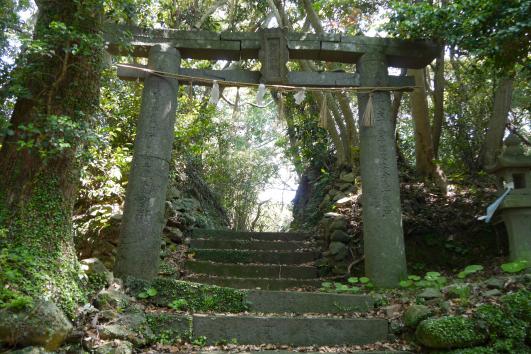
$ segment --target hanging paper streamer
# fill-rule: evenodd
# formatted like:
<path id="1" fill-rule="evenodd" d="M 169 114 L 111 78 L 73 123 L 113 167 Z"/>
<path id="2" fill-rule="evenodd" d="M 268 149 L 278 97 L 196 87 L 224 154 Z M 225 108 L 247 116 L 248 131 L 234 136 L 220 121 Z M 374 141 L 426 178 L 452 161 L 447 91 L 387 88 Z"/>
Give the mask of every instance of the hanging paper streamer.
<path id="1" fill-rule="evenodd" d="M 325 94 L 323 94 L 323 98 L 320 113 L 320 117 L 319 121 L 318 126 L 324 129 L 326 129 L 327 125 L 328 112 L 327 101 L 327 95 Z"/>
<path id="2" fill-rule="evenodd" d="M 363 126 L 366 127 L 373 127 L 374 125 L 374 113 L 372 93 L 369 93 L 369 98 L 367 102 L 363 116 Z"/>
<path id="3" fill-rule="evenodd" d="M 506 190 L 499 198 L 490 205 L 487 208 L 486 215 L 478 217 L 478 220 L 483 220 L 487 223 L 489 223 L 494 215 L 496 211 L 503 201 L 512 190 L 514 190 L 514 182 L 505 183 L 504 181 L 504 187 Z"/>
<path id="4" fill-rule="evenodd" d="M 304 88 L 302 88 L 302 90 L 297 91 L 294 96 L 295 102 L 298 105 L 300 105 L 303 101 L 305 99 L 306 91 L 305 93 L 306 89 Z"/>
<path id="5" fill-rule="evenodd" d="M 218 101 L 219 101 L 220 95 L 219 85 L 217 81 L 213 81 L 213 87 L 212 85 L 211 95 L 209 101 L 210 104 L 217 105 Z"/>
<path id="6" fill-rule="evenodd" d="M 278 108 L 278 120 L 281 121 L 281 122 L 285 120 L 285 111 L 284 98 L 282 92 L 279 92 L 278 97 L 279 101 Z"/>
<path id="7" fill-rule="evenodd" d="M 259 85 L 256 97 L 256 104 L 259 106 L 263 106 L 264 104 L 264 100 L 265 92 L 266 88 L 264 84 L 259 84 Z"/>
<path id="8" fill-rule="evenodd" d="M 233 111 L 232 117 L 233 121 L 237 121 L 239 119 L 240 115 L 240 106 L 239 101 L 240 103 L 240 97 L 239 88 L 237 88 L 236 94 Z"/>

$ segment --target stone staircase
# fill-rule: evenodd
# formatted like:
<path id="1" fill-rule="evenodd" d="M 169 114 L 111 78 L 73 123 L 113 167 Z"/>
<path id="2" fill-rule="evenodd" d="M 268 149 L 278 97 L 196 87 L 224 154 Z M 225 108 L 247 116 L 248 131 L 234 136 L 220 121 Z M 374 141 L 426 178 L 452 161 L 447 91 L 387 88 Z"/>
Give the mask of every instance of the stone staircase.
<path id="1" fill-rule="evenodd" d="M 299 233 L 260 233 L 202 230 L 196 230 L 190 244 L 191 259 L 186 264 L 189 274 L 186 280 L 242 289 L 246 289 L 246 300 L 249 305 L 249 312 L 242 314 L 195 314 L 193 320 L 193 333 L 205 336 L 210 344 L 225 340 L 236 340 L 238 344 L 268 344 L 306 346 L 362 345 L 387 341 L 389 336 L 388 320 L 380 318 L 366 318 L 362 315 L 374 308 L 372 297 L 364 295 L 331 294 L 312 291 L 286 291 L 291 288 L 314 290 L 321 285 L 318 270 L 312 263 L 318 256 L 318 251 L 313 248 L 307 234 Z"/>

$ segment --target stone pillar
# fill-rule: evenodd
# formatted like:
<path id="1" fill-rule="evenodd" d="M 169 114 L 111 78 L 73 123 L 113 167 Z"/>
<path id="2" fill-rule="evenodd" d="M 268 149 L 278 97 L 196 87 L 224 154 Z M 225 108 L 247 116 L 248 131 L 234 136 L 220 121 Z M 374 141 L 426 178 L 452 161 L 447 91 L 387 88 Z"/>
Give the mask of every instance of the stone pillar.
<path id="1" fill-rule="evenodd" d="M 115 274 L 120 277 L 130 276 L 149 280 L 157 275 L 160 255 L 161 237 L 164 221 L 165 196 L 169 177 L 169 165 L 171 157 L 176 113 L 178 84 L 177 80 L 153 75 L 149 75 L 144 82 L 141 111 L 137 124 L 133 161 L 128 183 L 116 262 L 114 269 Z M 159 44 L 152 47 L 149 53 L 148 68 L 156 70 L 177 74 L 180 66 L 180 53 L 172 46 Z"/>
<path id="2" fill-rule="evenodd" d="M 399 281 L 407 276 L 405 250 L 403 236 L 399 184 L 394 131 L 391 119 L 391 101 L 389 92 L 374 92 L 371 97 L 374 110 L 374 123 L 372 127 L 364 127 L 362 122 L 367 103 L 369 98 L 369 94 L 358 94 L 360 130 L 360 154 L 362 189 L 362 208 L 365 262 L 365 273 L 377 287 L 394 287 L 398 286 Z M 370 87 L 387 85 L 388 77 L 386 58 L 384 54 L 377 52 L 370 52 L 363 55 L 357 63 L 361 86 Z"/>

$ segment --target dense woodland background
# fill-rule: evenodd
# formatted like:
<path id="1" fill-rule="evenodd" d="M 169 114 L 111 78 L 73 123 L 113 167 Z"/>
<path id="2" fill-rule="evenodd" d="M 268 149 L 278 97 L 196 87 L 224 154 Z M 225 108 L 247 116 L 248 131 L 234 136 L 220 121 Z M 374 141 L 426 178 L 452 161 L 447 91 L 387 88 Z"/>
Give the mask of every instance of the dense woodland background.
<path id="1" fill-rule="evenodd" d="M 405 223 L 406 242 L 411 243 L 410 262 L 421 269 L 453 268 L 466 258 L 483 262 L 504 252 L 503 229 L 474 220 L 495 197 L 497 180 L 483 171 L 501 151 L 503 138 L 513 132 L 528 149 L 531 144 L 530 35 L 531 0 L 382 1 L 344 0 L 278 0 L 256 1 L 226 0 L 34 0 L 0 0 L 0 284 L 10 284 L 0 288 L 0 307 L 16 302 L 23 303 L 42 291 L 53 297 L 69 315 L 85 296 L 79 282 L 77 258 L 97 255 L 111 266 L 135 134 L 135 122 L 139 114 L 142 83 L 119 81 L 113 64 L 134 60 L 106 55 L 102 33 L 104 20 L 149 27 L 215 31 L 251 31 L 279 25 L 293 31 L 322 33 L 327 32 L 415 39 L 430 39 L 442 45 L 439 57 L 425 69 L 404 71 L 389 69 L 392 75 L 414 75 L 419 90 L 392 94 Z M 357 130 L 357 101 L 355 93 L 312 93 L 298 106 L 291 94 L 266 93 L 266 107 L 257 107 L 253 89 L 226 89 L 217 107 L 208 103 L 210 88 L 180 86 L 168 212 L 169 225 L 164 232 L 182 242 L 193 227 L 226 228 L 255 231 L 317 228 L 325 212 L 335 211 L 350 216 L 349 233 L 361 236 L 359 194 L 359 144 Z M 182 61 L 184 67 L 224 69 L 229 68 L 259 69 L 259 62 L 189 61 Z M 290 220 L 290 207 L 262 195 L 273 186 L 293 189 L 293 180 L 299 183 Z M 334 70 L 355 71 L 355 65 L 301 61 L 290 61 L 289 70 Z M 324 94 L 327 99 L 328 121 L 319 123 Z M 347 196 L 351 202 L 341 206 L 334 204 Z"/>

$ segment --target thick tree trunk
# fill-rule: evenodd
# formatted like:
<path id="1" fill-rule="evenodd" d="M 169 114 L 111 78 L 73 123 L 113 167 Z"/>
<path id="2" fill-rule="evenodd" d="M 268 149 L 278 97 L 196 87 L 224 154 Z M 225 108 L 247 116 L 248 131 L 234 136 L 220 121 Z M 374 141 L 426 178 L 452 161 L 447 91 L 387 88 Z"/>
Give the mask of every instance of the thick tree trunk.
<path id="1" fill-rule="evenodd" d="M 481 152 L 481 163 L 483 167 L 491 165 L 495 162 L 496 157 L 499 153 L 501 149 L 504 134 L 509 112 L 511 107 L 512 94 L 513 88 L 513 77 L 504 77 L 499 82 L 494 94 L 494 102 L 492 114 L 488 124 L 487 131 Z"/>
<path id="2" fill-rule="evenodd" d="M 79 273 L 74 246 L 71 219 L 78 177 L 76 156 L 83 150 L 83 139 L 98 102 L 101 52 L 100 37 L 102 5 L 98 0 L 81 2 L 70 0 L 36 0 L 39 11 L 34 37 L 50 47 L 27 56 L 27 65 L 21 69 L 22 78 L 20 84 L 27 89 L 28 95 L 18 98 L 11 121 L 15 134 L 6 138 L 0 152 L 0 247 L 10 254 L 21 256 L 12 266 L 22 274 L 19 280 L 9 281 L 11 294 L 0 301 L 8 301 L 21 295 L 28 295 L 34 297 L 49 296 L 72 316 L 76 302 L 84 297 L 78 285 Z M 5 280 L 3 272 L 10 269 L 0 269 L 0 284 Z M 53 25 L 58 23 L 66 25 L 66 31 Z M 74 53 L 70 50 L 74 45 L 80 50 Z"/>

